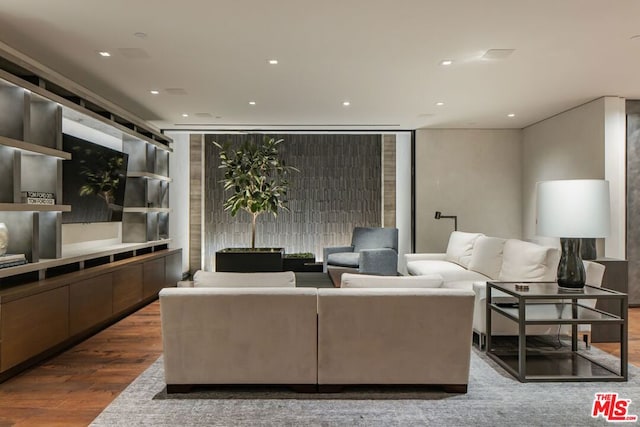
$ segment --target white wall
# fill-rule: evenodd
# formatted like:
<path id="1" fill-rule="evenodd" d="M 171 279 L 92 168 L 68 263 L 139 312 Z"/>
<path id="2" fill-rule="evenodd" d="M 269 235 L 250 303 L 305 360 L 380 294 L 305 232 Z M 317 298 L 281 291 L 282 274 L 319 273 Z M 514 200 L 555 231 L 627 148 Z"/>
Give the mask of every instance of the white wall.
<path id="1" fill-rule="evenodd" d="M 612 203 L 612 235 L 607 240 L 605 256 L 624 259 L 625 233 L 625 140 L 624 101 L 616 97 L 603 97 L 577 107 L 525 128 L 523 132 L 523 232 L 525 238 L 547 244 L 556 244 L 557 240 L 536 235 L 536 183 L 540 181 L 562 179 L 609 179 Z M 601 242 L 598 251 L 602 255 Z"/>
<path id="2" fill-rule="evenodd" d="M 170 161 L 169 168 L 171 180 L 169 191 L 169 197 L 171 209 L 169 220 L 169 238 L 171 239 L 170 248 L 182 248 L 182 260 L 183 272 L 189 272 L 189 178 L 189 134 L 178 132 L 167 132 L 166 135 L 174 140 L 173 151 L 170 156 Z"/>
<path id="3" fill-rule="evenodd" d="M 409 165 L 411 164 L 411 133 L 396 133 L 396 226 L 398 229 L 398 244 L 399 262 L 398 268 L 401 273 L 406 274 L 406 266 L 403 261 L 405 253 L 411 253 L 411 169 Z"/>
<path id="4" fill-rule="evenodd" d="M 626 187 L 626 99 L 617 97 L 605 97 L 605 178 L 610 182 L 611 210 L 611 229 L 610 237 L 605 240 L 605 250 L 604 255 L 611 258 L 626 259 L 626 208 L 627 204 Z"/>
<path id="5" fill-rule="evenodd" d="M 416 252 L 445 252 L 448 238 L 453 228 L 453 221 L 446 219 L 434 220 L 434 211 L 441 211 L 443 215 L 458 215 L 458 229 L 462 231 L 481 232 L 492 236 L 520 238 L 522 233 L 521 222 L 522 215 L 521 206 L 521 160 L 521 130 L 424 129 L 416 131 Z"/>

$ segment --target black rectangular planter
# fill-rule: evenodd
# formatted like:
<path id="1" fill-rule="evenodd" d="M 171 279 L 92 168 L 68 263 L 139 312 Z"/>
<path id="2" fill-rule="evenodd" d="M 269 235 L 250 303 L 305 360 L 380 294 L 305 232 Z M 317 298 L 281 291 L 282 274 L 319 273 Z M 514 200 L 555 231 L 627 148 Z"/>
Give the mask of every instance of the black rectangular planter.
<path id="1" fill-rule="evenodd" d="M 284 248 L 258 248 L 254 249 L 246 248 L 227 248 L 216 252 L 216 265 L 215 270 L 219 272 L 278 272 L 283 271 L 283 264 Z"/>
<path id="2" fill-rule="evenodd" d="M 285 256 L 283 260 L 283 271 L 306 272 L 322 272 L 322 264 L 315 263 L 315 257 L 297 258 L 290 258 Z"/>

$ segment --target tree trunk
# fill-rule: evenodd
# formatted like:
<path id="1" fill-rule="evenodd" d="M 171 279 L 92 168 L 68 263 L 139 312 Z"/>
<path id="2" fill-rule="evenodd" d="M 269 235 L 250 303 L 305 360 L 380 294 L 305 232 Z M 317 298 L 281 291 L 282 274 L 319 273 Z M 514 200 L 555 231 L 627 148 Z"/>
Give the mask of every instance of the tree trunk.
<path id="1" fill-rule="evenodd" d="M 254 249 L 255 249 L 256 228 L 256 221 L 258 214 L 254 213 L 253 215 L 252 213 L 252 233 L 251 248 Z"/>

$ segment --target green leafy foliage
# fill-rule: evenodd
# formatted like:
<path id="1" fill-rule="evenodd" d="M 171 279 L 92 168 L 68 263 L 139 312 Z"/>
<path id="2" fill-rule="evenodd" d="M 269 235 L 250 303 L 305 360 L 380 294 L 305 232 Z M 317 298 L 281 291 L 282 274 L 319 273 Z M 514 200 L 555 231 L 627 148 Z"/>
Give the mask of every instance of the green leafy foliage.
<path id="1" fill-rule="evenodd" d="M 221 150 L 219 155 L 220 163 L 220 168 L 224 170 L 224 177 L 222 181 L 224 190 L 233 193 L 224 201 L 224 210 L 229 211 L 233 217 L 242 209 L 252 215 L 252 248 L 255 248 L 255 220 L 261 214 L 267 212 L 277 216 L 279 209 L 287 210 L 287 195 L 289 188 L 288 174 L 293 171 L 299 172 L 296 168 L 286 165 L 284 161 L 279 158 L 279 147 L 283 140 L 265 137 L 263 143 L 258 143 L 248 139 L 237 147 L 227 144 L 223 145 L 213 142 Z"/>
<path id="2" fill-rule="evenodd" d="M 75 152 L 84 151 L 84 156 L 92 160 L 91 164 L 86 160 L 80 160 L 80 173 L 84 182 L 79 191 L 79 196 L 84 196 L 95 195 L 99 197 L 108 205 L 114 202 L 115 192 L 124 181 L 121 172 L 123 167 L 124 159 L 120 157 L 109 157 L 88 148 L 84 149 L 76 146 L 72 148 Z"/>

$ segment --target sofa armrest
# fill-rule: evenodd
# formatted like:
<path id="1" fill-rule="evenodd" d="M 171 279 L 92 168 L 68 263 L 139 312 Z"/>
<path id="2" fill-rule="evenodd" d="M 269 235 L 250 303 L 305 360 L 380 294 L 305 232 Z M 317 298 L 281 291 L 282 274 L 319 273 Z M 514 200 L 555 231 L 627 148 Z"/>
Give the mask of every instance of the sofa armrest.
<path id="1" fill-rule="evenodd" d="M 397 266 L 398 254 L 394 249 L 386 248 L 381 248 L 379 249 L 367 249 L 359 251 L 359 266 L 358 271 L 362 273 L 375 274 L 391 276 L 397 275 Z"/>
<path id="2" fill-rule="evenodd" d="M 351 252 L 355 251 L 353 246 L 339 246 L 337 247 L 327 247 L 323 248 L 323 272 L 327 273 L 327 266 L 328 256 L 333 253 Z"/>

